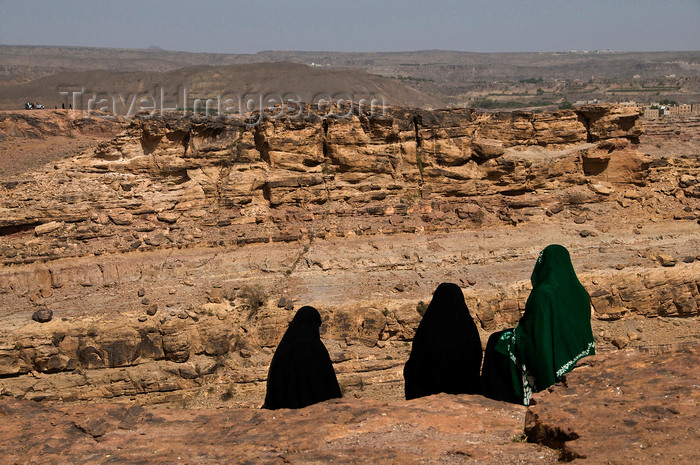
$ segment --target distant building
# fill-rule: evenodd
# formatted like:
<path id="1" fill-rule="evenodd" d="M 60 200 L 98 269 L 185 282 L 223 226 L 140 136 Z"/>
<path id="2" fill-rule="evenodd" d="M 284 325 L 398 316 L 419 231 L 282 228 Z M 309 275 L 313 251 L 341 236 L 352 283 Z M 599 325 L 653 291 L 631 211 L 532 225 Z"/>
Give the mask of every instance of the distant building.
<path id="1" fill-rule="evenodd" d="M 677 116 L 688 115 L 692 113 L 692 106 L 689 104 L 678 104 L 680 105 L 675 105 L 667 107 L 667 111 L 666 114 L 673 116 Z"/>
<path id="2" fill-rule="evenodd" d="M 659 109 L 657 108 L 650 108 L 646 107 L 648 108 L 644 108 L 644 112 L 643 114 L 644 118 L 651 119 L 655 119 L 659 117 Z"/>

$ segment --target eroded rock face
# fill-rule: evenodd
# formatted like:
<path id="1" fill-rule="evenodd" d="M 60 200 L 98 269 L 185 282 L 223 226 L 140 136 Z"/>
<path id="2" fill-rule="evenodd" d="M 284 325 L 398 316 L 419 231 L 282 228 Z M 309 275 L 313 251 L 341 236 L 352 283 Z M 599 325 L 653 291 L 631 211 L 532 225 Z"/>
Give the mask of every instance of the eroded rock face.
<path id="1" fill-rule="evenodd" d="M 206 242 L 197 230 L 212 224 L 228 230 L 244 242 L 270 238 L 279 241 L 297 241 L 304 222 L 320 217 L 366 217 L 454 210 L 477 199 L 498 216 L 507 205 L 498 196 L 530 192 L 543 187 L 563 189 L 586 183 L 585 176 L 617 183 L 644 182 L 650 163 L 626 143 L 642 134 L 635 112 L 614 107 L 598 106 L 551 114 L 528 113 L 476 114 L 470 110 L 416 112 L 390 108 L 385 116 L 297 120 L 288 118 L 267 120 L 254 127 L 245 127 L 242 122 L 172 118 L 136 119 L 122 134 L 88 154 L 61 162 L 50 171 L 20 182 L 6 182 L 0 189 L 0 229 L 9 236 L 0 253 L 6 263 L 19 263 L 99 252 L 139 250 Z M 528 152 L 527 147 L 558 147 L 584 144 L 583 169 L 575 152 L 553 157 L 548 151 Z M 32 229 L 40 240 L 20 243 L 13 233 Z M 590 139 L 608 141 L 596 148 L 585 146 Z M 137 240 L 130 236 L 133 230 L 139 231 Z M 485 215 L 486 224 L 495 220 Z"/>
<path id="2" fill-rule="evenodd" d="M 581 458 L 594 463 L 626 464 L 638 461 L 646 463 L 697 463 L 700 459 L 700 437 L 698 433 L 700 392 L 697 387 L 700 380 L 700 373 L 697 368 L 700 358 L 700 351 L 697 345 L 686 350 L 656 355 L 629 352 L 601 355 L 584 359 L 574 371 L 566 375 L 566 380 L 533 397 L 534 401 L 527 414 L 525 430 L 529 441 L 545 444 L 561 450 L 563 458 L 570 460 Z"/>
<path id="3" fill-rule="evenodd" d="M 268 120 L 256 127 L 214 120 L 136 119 L 124 133 L 92 150 L 59 162 L 49 169 L 0 183 L 0 295 L 3 329 L 0 333 L 0 391 L 19 398 L 85 401 L 132 398 L 142 403 L 183 403 L 201 406 L 260 406 L 269 360 L 295 309 L 306 304 L 317 306 L 325 319 L 321 331 L 346 394 L 396 400 L 403 396 L 402 369 L 424 305 L 440 282 L 458 282 L 485 341 L 489 333 L 517 323 L 530 290 L 528 279 L 538 252 L 549 243 L 561 243 L 570 249 L 579 276 L 592 296 L 595 337 L 600 347 L 673 348 L 700 334 L 696 221 L 700 218 L 697 157 L 648 156 L 635 110 L 597 105 L 573 111 L 537 114 L 528 112 L 479 114 L 470 110 L 414 111 L 392 108 L 381 118 Z M 33 312 L 47 305 L 55 312 L 52 321 L 40 325 L 30 319 Z"/>

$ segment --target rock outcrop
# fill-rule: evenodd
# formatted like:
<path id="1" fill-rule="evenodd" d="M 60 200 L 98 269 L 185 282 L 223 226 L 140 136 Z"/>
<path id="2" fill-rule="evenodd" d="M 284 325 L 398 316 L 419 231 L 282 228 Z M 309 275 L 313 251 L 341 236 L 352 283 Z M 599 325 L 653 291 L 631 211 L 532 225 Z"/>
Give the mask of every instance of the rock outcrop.
<path id="1" fill-rule="evenodd" d="M 269 359 L 295 308 L 308 303 L 318 307 L 324 318 L 322 333 L 346 395 L 395 400 L 403 395 L 401 370 L 420 317 L 419 308 L 441 281 L 460 283 L 484 341 L 490 332 L 517 323 L 529 292 L 528 278 L 538 253 L 547 243 L 559 242 L 570 248 L 578 274 L 591 295 L 597 344 L 604 350 L 626 347 L 653 350 L 687 345 L 699 334 L 700 300 L 696 238 L 699 215 L 698 157 L 650 154 L 635 108 L 598 105 L 549 113 L 479 113 L 463 109 L 423 112 L 390 107 L 383 116 L 356 115 L 351 118 L 270 118 L 253 127 L 236 120 L 136 118 L 122 134 L 80 154 L 54 162 L 50 168 L 13 177 L 0 183 L 0 322 L 0 392 L 17 398 L 86 401 L 102 398 L 131 398 L 142 403 L 183 403 L 200 406 L 260 406 Z M 54 317 L 41 325 L 30 318 L 40 308 L 51 308 Z"/>
<path id="2" fill-rule="evenodd" d="M 692 349 L 658 355 L 624 352 L 584 359 L 580 366 L 566 376 L 566 380 L 533 397 L 534 401 L 528 410 L 525 429 L 529 441 L 545 444 L 560 450 L 564 460 L 586 459 L 592 463 L 626 464 L 638 461 L 648 463 L 697 463 L 700 459 L 700 437 L 697 430 L 700 393 L 697 388 L 700 377 L 696 368 L 700 358 L 700 351 L 697 346 Z"/>
<path id="3" fill-rule="evenodd" d="M 297 410 L 145 408 L 134 404 L 91 404 L 85 405 L 0 399 L 0 452 L 8 463 L 35 462 L 106 463 L 320 463 L 337 462 L 360 463 L 558 463 L 562 461 L 622 464 L 635 462 L 693 464 L 699 461 L 697 368 L 700 356 L 698 348 L 655 355 L 627 351 L 585 358 L 562 382 L 536 395 L 530 408 L 495 401 L 476 395 L 438 395 L 407 401 L 386 402 L 364 399 L 336 399 Z"/>

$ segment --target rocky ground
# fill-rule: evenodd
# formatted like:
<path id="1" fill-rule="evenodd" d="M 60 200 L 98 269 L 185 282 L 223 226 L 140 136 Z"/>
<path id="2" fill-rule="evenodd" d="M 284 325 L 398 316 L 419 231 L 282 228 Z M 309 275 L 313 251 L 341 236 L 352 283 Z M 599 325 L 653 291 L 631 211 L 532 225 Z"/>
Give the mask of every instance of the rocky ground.
<path id="1" fill-rule="evenodd" d="M 294 310 L 307 303 L 318 307 L 324 318 L 322 331 L 346 400 L 283 415 L 291 424 L 315 409 L 357 412 L 390 409 L 397 418 L 431 408 L 438 417 L 451 409 L 476 409 L 485 423 L 503 420 L 483 413 L 489 408 L 514 417 L 522 429 L 526 409 L 446 396 L 428 399 L 424 405 L 401 402 L 403 390 L 401 371 L 424 304 L 441 281 L 457 282 L 462 287 L 485 344 L 490 333 L 517 322 L 530 289 L 529 276 L 539 251 L 549 243 L 565 244 L 594 305 L 593 324 L 601 364 L 627 353 L 657 356 L 697 346 L 700 337 L 698 223 L 700 219 L 698 117 L 644 125 L 633 108 L 600 105 L 552 113 L 481 114 L 468 110 L 426 112 L 392 109 L 382 118 L 271 120 L 250 128 L 237 121 L 138 119 L 111 138 L 126 123 L 80 122 L 50 111 L 3 114 L 0 145 L 6 159 L 18 160 L 0 175 L 0 389 L 7 413 L 27 408 L 37 420 L 96 409 L 116 426 L 131 409 L 154 405 L 186 410 L 151 412 L 176 433 L 178 415 L 221 426 L 238 414 L 254 423 L 270 419 L 258 410 L 225 410 L 230 417 L 212 418 L 208 409 L 261 406 L 269 360 Z M 470 455 L 505 464 L 522 452 L 525 461 L 556 459 L 550 450 L 508 441 L 520 432 L 501 426 L 492 452 L 458 449 L 444 461 L 470 461 Z M 386 461 L 418 460 L 408 427 L 397 434 L 402 456 L 385 455 Z M 75 139 L 50 132 L 53 127 L 74 128 Z M 261 454 L 269 437 L 251 445 L 251 454 Z M 387 435 L 379 414 L 374 414 L 373 429 Z M 362 454 L 365 449 L 346 441 L 342 447 Z M 449 454 L 444 441 L 429 453 Z M 65 417 L 67 434 L 81 434 Z M 54 146 L 52 154 L 29 148 Z M 215 460 L 203 450 L 201 461 Z"/>
<path id="2" fill-rule="evenodd" d="M 566 381 L 536 395 L 530 408 L 490 400 L 480 396 L 442 394 L 410 401 L 385 402 L 367 399 L 337 399 L 298 410 L 213 409 L 209 410 L 146 408 L 131 404 L 75 404 L 6 399 L 0 400 L 0 435 L 5 463 L 72 463 L 79 464 L 132 463 L 420 463 L 554 463 L 574 460 L 586 463 L 626 464 L 635 462 L 693 464 L 700 460 L 698 433 L 699 371 L 700 353 L 697 348 L 653 355 L 630 351 L 589 358 L 566 377 Z"/>

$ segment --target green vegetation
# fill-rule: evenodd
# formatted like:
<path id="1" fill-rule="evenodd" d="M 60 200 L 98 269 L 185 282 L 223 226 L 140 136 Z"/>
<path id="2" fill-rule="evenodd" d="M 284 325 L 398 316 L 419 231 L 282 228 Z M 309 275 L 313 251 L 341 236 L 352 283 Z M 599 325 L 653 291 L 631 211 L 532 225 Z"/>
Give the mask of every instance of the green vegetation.
<path id="1" fill-rule="evenodd" d="M 486 99 L 477 100 L 472 103 L 476 108 L 493 109 L 518 108 L 531 107 L 540 107 L 554 105 L 554 102 L 546 100 L 542 100 L 525 102 L 513 101 L 514 100 L 504 101 L 497 101 L 486 98 Z"/>
<path id="2" fill-rule="evenodd" d="M 650 87 L 634 88 L 612 89 L 608 89 L 607 92 L 616 93 L 633 93 L 650 92 L 673 91 L 677 91 L 682 88 L 679 86 L 659 86 L 657 87 Z"/>
<path id="3" fill-rule="evenodd" d="M 564 109 L 572 109 L 573 107 L 572 103 L 566 100 L 564 100 L 559 106 L 558 108 L 561 110 Z"/>
<path id="4" fill-rule="evenodd" d="M 424 168 L 421 154 L 419 148 L 417 148 L 416 151 L 416 162 L 419 173 L 421 177 L 423 180 L 423 176 Z"/>
<path id="5" fill-rule="evenodd" d="M 663 99 L 658 102 L 662 105 L 669 105 L 674 106 L 678 104 L 675 100 L 667 99 Z"/>
<path id="6" fill-rule="evenodd" d="M 544 80 L 540 77 L 536 78 L 532 78 L 524 79 L 519 80 L 520 83 L 526 83 L 535 84 L 542 83 Z"/>
<path id="7" fill-rule="evenodd" d="M 394 78 L 399 80 L 406 81 L 410 81 L 429 82 L 436 82 L 432 79 L 424 78 L 419 78 L 411 76 L 397 76 Z"/>

